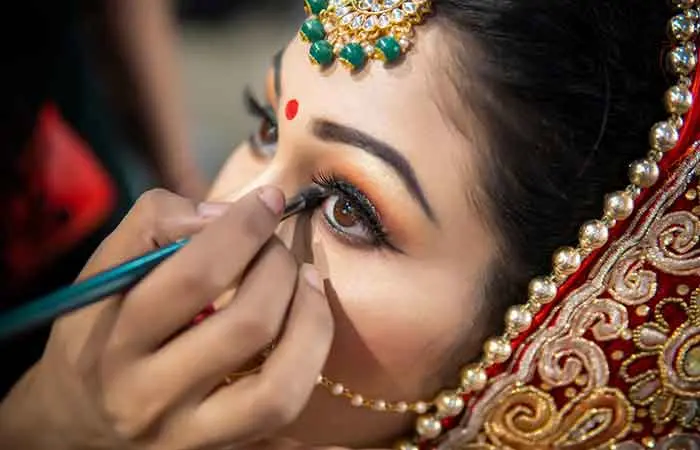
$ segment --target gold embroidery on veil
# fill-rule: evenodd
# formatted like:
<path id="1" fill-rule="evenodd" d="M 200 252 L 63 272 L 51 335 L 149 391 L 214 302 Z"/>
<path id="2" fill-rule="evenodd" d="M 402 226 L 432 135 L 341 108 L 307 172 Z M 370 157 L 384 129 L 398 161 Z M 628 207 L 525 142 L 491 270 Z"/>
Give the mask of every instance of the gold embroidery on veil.
<path id="1" fill-rule="evenodd" d="M 698 182 L 700 153 L 695 152 L 651 199 L 642 205 L 625 233 L 603 254 L 583 285 L 569 294 L 538 331 L 532 334 L 515 355 L 510 370 L 496 378 L 481 398 L 469 404 L 471 413 L 463 418 L 461 425 L 440 447 L 475 450 L 500 449 L 583 449 L 610 448 L 632 450 L 644 448 L 700 449 L 700 357 L 700 221 L 697 204 L 687 201 Z"/>

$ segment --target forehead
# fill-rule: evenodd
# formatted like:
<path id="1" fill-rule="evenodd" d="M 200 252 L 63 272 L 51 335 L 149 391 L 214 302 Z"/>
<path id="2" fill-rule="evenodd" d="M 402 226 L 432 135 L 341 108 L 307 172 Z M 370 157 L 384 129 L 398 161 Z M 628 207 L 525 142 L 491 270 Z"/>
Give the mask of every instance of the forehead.
<path id="1" fill-rule="evenodd" d="M 297 98 L 305 115 L 326 119 L 356 128 L 388 143 L 401 152 L 414 167 L 419 180 L 429 195 L 438 180 L 454 189 L 456 184 L 464 182 L 464 172 L 472 166 L 466 138 L 452 126 L 453 121 L 442 107 L 448 79 L 446 75 L 447 52 L 441 30 L 425 25 L 418 30 L 414 46 L 400 64 L 387 69 L 380 61 L 370 61 L 360 73 L 352 74 L 337 61 L 329 69 L 321 70 L 308 60 L 309 46 L 298 38 L 294 39 L 285 52 L 282 64 L 282 102 Z M 438 192 L 434 192 L 433 201 L 437 200 Z"/>
<path id="2" fill-rule="evenodd" d="M 380 61 L 369 61 L 361 72 L 352 74 L 341 64 L 337 61 L 327 69 L 322 70 L 311 63 L 308 58 L 309 45 L 301 41 L 298 37 L 294 39 L 285 52 L 282 67 L 282 92 L 286 98 L 304 95 L 308 104 L 313 106 L 316 113 L 326 113 L 332 115 L 340 110 L 345 113 L 344 120 L 351 120 L 361 116 L 369 116 L 383 123 L 390 121 L 401 125 L 418 120 L 422 121 L 436 119 L 439 114 L 436 101 L 438 94 L 435 89 L 438 84 L 440 59 L 439 54 L 429 40 L 433 39 L 434 32 L 426 32 L 419 35 L 417 44 L 400 64 L 387 70 Z"/>

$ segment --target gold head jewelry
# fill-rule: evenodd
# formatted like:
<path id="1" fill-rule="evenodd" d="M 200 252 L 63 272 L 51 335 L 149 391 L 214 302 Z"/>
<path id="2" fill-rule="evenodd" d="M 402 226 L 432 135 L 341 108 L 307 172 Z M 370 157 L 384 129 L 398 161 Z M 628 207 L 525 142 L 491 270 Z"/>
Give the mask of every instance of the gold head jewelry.
<path id="1" fill-rule="evenodd" d="M 353 71 L 361 70 L 369 59 L 377 59 L 389 64 L 395 62 L 410 48 L 414 25 L 421 23 L 426 15 L 431 12 L 431 0 L 305 0 L 305 9 L 309 17 L 298 32 L 303 40 L 310 43 L 309 58 L 316 65 L 327 68 L 336 58 L 348 68 Z"/>

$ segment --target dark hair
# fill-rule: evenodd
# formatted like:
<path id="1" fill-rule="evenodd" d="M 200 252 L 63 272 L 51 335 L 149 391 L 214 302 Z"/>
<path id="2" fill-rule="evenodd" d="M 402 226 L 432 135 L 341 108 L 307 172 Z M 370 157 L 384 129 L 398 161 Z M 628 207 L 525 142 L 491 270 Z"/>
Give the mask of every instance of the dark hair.
<path id="1" fill-rule="evenodd" d="M 648 131 L 653 123 L 664 118 L 662 99 L 666 84 L 662 66 L 666 23 L 673 13 L 663 0 L 650 0 L 639 2 L 602 0 L 434 0 L 436 19 L 448 28 L 453 56 L 451 78 L 472 116 L 476 117 L 488 148 L 479 148 L 487 215 L 499 233 L 500 248 L 498 261 L 492 268 L 487 290 L 486 306 L 492 323 L 502 324 L 502 314 L 509 305 L 526 302 L 527 283 L 532 277 L 551 273 L 551 256 L 558 246 L 576 244 L 579 225 L 588 220 L 601 217 L 604 194 L 626 186 L 628 164 L 646 154 L 648 149 Z"/>

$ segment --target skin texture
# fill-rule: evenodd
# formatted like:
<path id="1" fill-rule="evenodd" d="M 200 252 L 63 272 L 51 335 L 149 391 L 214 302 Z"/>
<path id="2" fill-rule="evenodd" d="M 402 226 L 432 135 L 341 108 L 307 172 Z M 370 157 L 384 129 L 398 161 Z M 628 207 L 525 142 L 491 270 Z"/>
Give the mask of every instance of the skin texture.
<path id="1" fill-rule="evenodd" d="M 330 229 L 322 211 L 332 211 L 332 197 L 310 218 L 286 221 L 277 233 L 302 261 L 323 251 L 327 267 L 318 269 L 328 277 L 327 292 L 335 322 L 335 339 L 323 374 L 368 398 L 414 401 L 432 399 L 442 386 L 457 384 L 458 365 L 477 355 L 484 331 L 477 321 L 481 304 L 480 287 L 495 250 L 492 236 L 465 193 L 478 188 L 475 151 L 469 141 L 451 126 L 441 109 L 440 86 L 448 82 L 439 69 L 446 59 L 440 50 L 445 37 L 439 29 L 428 26 L 421 27 L 417 44 L 402 64 L 388 70 L 379 63 L 370 64 L 363 72 L 354 76 L 337 63 L 323 73 L 307 61 L 308 46 L 295 38 L 287 47 L 282 58 L 280 93 L 274 92 L 274 75 L 268 75 L 268 103 L 285 106 L 292 98 L 299 102 L 298 115 L 291 121 L 278 109 L 279 137 L 274 158 L 259 155 L 245 143 L 235 150 L 214 186 L 210 198 L 220 201 L 232 200 L 255 187 L 268 184 L 277 186 L 291 196 L 320 172 L 346 180 L 365 193 L 379 213 L 390 239 L 402 252 L 352 244 Z M 309 444 L 360 446 L 390 445 L 393 439 L 411 429 L 414 417 L 353 408 L 346 399 L 335 398 L 319 387 L 301 416 L 286 431 L 287 436 Z M 351 145 L 322 141 L 313 134 L 313 119 L 323 119 L 354 127 L 394 147 L 409 161 L 434 213 L 435 221 L 429 219 L 393 170 L 379 159 Z M 299 236 L 311 234 L 300 246 Z M 279 395 L 284 396 L 286 386 L 280 386 Z"/>

